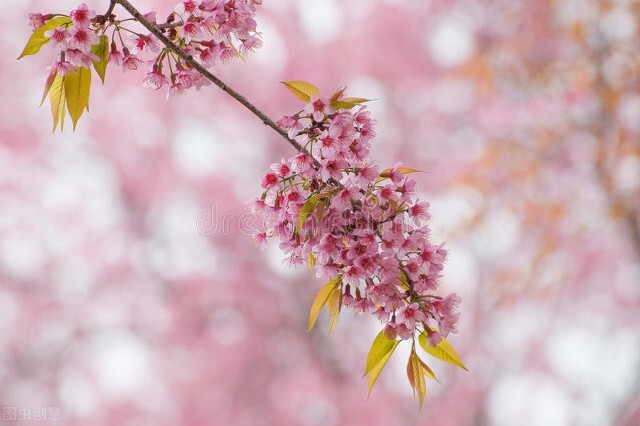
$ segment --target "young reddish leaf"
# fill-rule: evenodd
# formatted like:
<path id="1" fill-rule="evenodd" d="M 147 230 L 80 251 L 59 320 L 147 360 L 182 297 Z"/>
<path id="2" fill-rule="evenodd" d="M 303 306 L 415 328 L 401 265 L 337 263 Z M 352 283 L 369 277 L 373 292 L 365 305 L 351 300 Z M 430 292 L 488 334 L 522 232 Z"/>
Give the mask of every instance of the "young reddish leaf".
<path id="1" fill-rule="evenodd" d="M 313 95 L 319 95 L 320 93 L 318 88 L 312 84 L 307 82 L 301 81 L 291 81 L 287 82 L 282 82 L 289 90 L 293 94 L 299 99 L 305 102 L 309 103 Z"/>
<path id="2" fill-rule="evenodd" d="M 422 362 L 414 350 L 411 351 L 407 366 L 407 373 L 409 380 L 414 392 L 418 396 L 420 409 L 421 408 L 426 394 L 426 386 L 425 373 L 422 367 Z"/>
<path id="3" fill-rule="evenodd" d="M 420 172 L 421 173 L 425 173 L 425 171 L 409 168 L 404 167 L 400 167 L 396 170 L 403 174 L 407 174 Z M 388 167 L 388 169 L 383 170 L 380 174 L 377 180 L 378 182 L 386 179 L 390 178 L 392 169 Z"/>
<path id="4" fill-rule="evenodd" d="M 439 381 L 430 367 L 420 359 L 419 360 L 420 362 L 424 373 L 426 377 L 430 378 L 438 382 L 440 382 Z"/>
<path id="5" fill-rule="evenodd" d="M 65 76 L 57 75 L 52 84 L 49 93 L 50 103 L 54 126 L 53 131 L 54 133 L 60 123 L 61 131 L 64 127 L 65 111 L 65 105 L 66 101 L 65 94 Z"/>
<path id="6" fill-rule="evenodd" d="M 77 67 L 77 73 L 70 72 L 66 75 L 65 84 L 65 92 L 67 107 L 73 123 L 74 131 L 78 121 L 89 104 L 91 80 L 91 70 L 84 67 Z"/>
<path id="7" fill-rule="evenodd" d="M 42 106 L 48 95 L 52 85 L 57 76 L 57 73 L 53 70 L 49 75 L 46 81 L 40 106 Z"/>
<path id="8" fill-rule="evenodd" d="M 415 353 L 412 351 L 408 360 L 406 369 L 407 373 L 408 380 L 413 391 L 415 396 L 415 374 L 413 368 L 412 357 Z"/>
<path id="9" fill-rule="evenodd" d="M 369 396 L 380 374 L 399 343 L 397 340 L 389 340 L 382 330 L 374 340 L 369 352 L 366 365 L 365 375 L 369 374 Z"/>
<path id="10" fill-rule="evenodd" d="M 346 86 L 341 88 L 332 95 L 330 99 L 330 103 L 332 104 L 340 98 L 346 89 Z"/>
<path id="11" fill-rule="evenodd" d="M 434 357 L 457 366 L 467 371 L 469 371 L 460 359 L 458 354 L 448 341 L 444 338 L 435 346 L 429 345 L 426 333 L 425 331 L 419 335 L 418 340 L 421 347 L 429 354 Z"/>
<path id="12" fill-rule="evenodd" d="M 92 53 L 100 59 L 97 61 L 92 61 L 94 68 L 101 79 L 102 83 L 104 84 L 109 55 L 109 40 L 107 35 L 101 35 L 100 38 L 99 43 L 92 47 Z"/>
<path id="13" fill-rule="evenodd" d="M 320 313 L 327 302 L 331 293 L 336 287 L 340 282 L 342 277 L 338 275 L 338 277 L 330 281 L 324 286 L 320 289 L 313 301 L 311 306 L 308 326 L 307 331 L 310 331 L 313 327 Z"/>
<path id="14" fill-rule="evenodd" d="M 50 41 L 50 38 L 45 36 L 44 33 L 63 25 L 69 24 L 72 22 L 70 18 L 62 16 L 58 16 L 50 19 L 41 27 L 35 30 L 30 37 L 20 56 L 16 59 L 20 59 L 26 56 L 38 53 L 41 48 Z"/>
<path id="15" fill-rule="evenodd" d="M 342 297 L 343 295 L 341 286 L 338 285 L 334 287 L 329 295 L 327 300 L 327 304 L 331 321 L 328 332 L 331 333 L 332 329 L 336 324 L 341 310 L 342 304 Z"/>

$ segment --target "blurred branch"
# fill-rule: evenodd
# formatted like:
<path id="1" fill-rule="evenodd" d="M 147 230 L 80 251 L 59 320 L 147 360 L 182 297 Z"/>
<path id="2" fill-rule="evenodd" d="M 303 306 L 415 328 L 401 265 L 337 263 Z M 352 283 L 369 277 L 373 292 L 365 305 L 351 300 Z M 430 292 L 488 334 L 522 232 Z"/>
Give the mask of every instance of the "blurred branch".
<path id="1" fill-rule="evenodd" d="M 604 35 L 600 35 L 601 41 L 601 46 L 593 51 L 592 62 L 596 66 L 597 74 L 595 84 L 595 90 L 600 102 L 600 116 L 594 129 L 597 140 L 597 146 L 595 166 L 596 175 L 610 207 L 621 214 L 624 222 L 628 227 L 633 248 L 640 261 L 640 222 L 638 217 L 640 213 L 630 206 L 618 192 L 607 161 L 610 157 L 607 148 L 613 144 L 613 133 L 616 129 L 614 115 L 607 107 L 607 101 L 611 90 L 604 77 L 604 58 L 610 46 L 606 43 Z M 622 422 L 631 409 L 640 391 L 640 374 L 637 374 L 627 397 L 622 399 L 615 409 L 616 424 Z"/>
<path id="2" fill-rule="evenodd" d="M 605 164 L 604 157 L 606 153 L 604 148 L 604 144 L 601 140 L 598 144 L 598 158 L 595 165 L 597 177 L 600 184 L 607 199 L 609 206 L 615 210 L 620 211 L 624 222 L 629 229 L 629 235 L 635 252 L 640 258 L 640 222 L 638 219 L 638 213 L 631 207 L 617 194 L 609 171 Z M 606 136 L 602 135 L 598 135 L 598 139 Z"/>
<path id="3" fill-rule="evenodd" d="M 617 190 L 607 163 L 609 156 L 607 147 L 612 144 L 611 136 L 615 129 L 615 120 L 612 113 L 607 107 L 607 101 L 610 89 L 605 79 L 603 67 L 605 56 L 609 47 L 605 41 L 605 37 L 601 35 L 601 46 L 594 50 L 592 61 L 596 65 L 597 73 L 595 84 L 596 93 L 600 101 L 600 116 L 594 130 L 597 141 L 597 146 L 595 167 L 598 180 L 608 201 L 609 206 L 616 211 L 620 211 L 624 222 L 629 229 L 629 235 L 636 254 L 640 260 L 640 221 L 638 217 L 640 213 L 627 203 Z"/>

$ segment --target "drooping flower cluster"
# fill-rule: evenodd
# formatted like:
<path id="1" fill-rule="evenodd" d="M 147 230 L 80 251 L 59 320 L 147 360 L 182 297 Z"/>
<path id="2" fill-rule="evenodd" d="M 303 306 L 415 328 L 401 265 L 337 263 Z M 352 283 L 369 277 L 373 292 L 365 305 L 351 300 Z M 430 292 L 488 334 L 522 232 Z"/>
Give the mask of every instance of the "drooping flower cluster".
<path id="1" fill-rule="evenodd" d="M 65 75 L 71 71 L 75 72 L 77 67 L 91 68 L 92 62 L 100 60 L 92 51 L 93 46 L 99 43 L 99 38 L 93 25 L 93 21 L 97 16 L 95 11 L 88 9 L 84 3 L 70 12 L 69 17 L 35 14 L 29 14 L 29 23 L 34 32 L 42 27 L 44 39 L 49 39 L 49 44 L 59 52 L 59 57 L 51 66 L 52 71 L 60 75 Z"/>
<path id="2" fill-rule="evenodd" d="M 160 89 L 166 86 L 168 97 L 178 96 L 193 87 L 197 89 L 209 83 L 205 78 L 171 50 L 163 46 L 155 36 L 147 32 L 142 33 L 127 27 L 131 20 L 118 20 L 115 15 L 98 15 L 84 4 L 81 4 L 67 15 L 43 15 L 38 13 L 30 14 L 28 20 L 34 32 L 33 43 L 28 44 L 22 56 L 35 53 L 45 44 L 50 44 L 59 54 L 51 67 L 51 75 L 65 75 L 82 67 L 89 69 L 94 65 L 103 80 L 107 62 L 121 66 L 124 71 L 149 68 L 142 85 L 147 88 Z M 262 43 L 254 17 L 257 5 L 261 4 L 261 0 L 188 0 L 179 3 L 163 23 L 157 22 L 155 12 L 144 15 L 145 19 L 154 24 L 173 42 L 206 67 L 210 67 L 218 63 L 224 63 L 234 58 L 241 58 L 260 47 Z"/>
<path id="3" fill-rule="evenodd" d="M 428 203 L 419 200 L 416 194 L 416 182 L 407 175 L 414 170 L 396 166 L 381 172 L 369 157 L 371 143 L 375 136 L 375 123 L 366 107 L 362 105 L 366 100 L 357 98 L 342 98 L 342 89 L 329 100 L 318 96 L 317 89 L 304 86 L 312 95 L 304 109 L 292 116 L 285 117 L 278 122 L 305 149 L 288 160 L 273 164 L 260 182 L 265 192 L 255 201 L 253 209 L 262 218 L 263 228 L 256 231 L 255 239 L 262 245 L 270 238 L 279 239 L 280 247 L 287 255 L 287 263 L 295 266 L 307 263 L 316 269 L 317 276 L 330 279 L 330 286 L 339 291 L 339 304 L 377 317 L 385 324 L 384 333 L 388 339 L 408 339 L 417 334 L 424 334 L 432 345 L 438 344 L 442 338 L 457 330 L 459 296 L 451 294 L 443 298 L 435 294 L 447 254 L 442 245 L 431 244 L 430 237 Z M 300 91 L 291 90 L 301 98 Z"/>

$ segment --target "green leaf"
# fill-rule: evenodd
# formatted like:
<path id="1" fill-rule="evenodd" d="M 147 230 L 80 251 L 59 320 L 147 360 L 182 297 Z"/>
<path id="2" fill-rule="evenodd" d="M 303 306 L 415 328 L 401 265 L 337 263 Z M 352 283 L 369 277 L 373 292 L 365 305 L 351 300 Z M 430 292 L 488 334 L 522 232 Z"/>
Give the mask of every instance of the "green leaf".
<path id="1" fill-rule="evenodd" d="M 65 91 L 67 107 L 73 123 L 74 131 L 78 121 L 89 104 L 91 80 L 91 70 L 84 67 L 77 67 L 77 73 L 70 72 L 66 75 L 65 84 Z"/>
<path id="2" fill-rule="evenodd" d="M 317 206 L 316 215 L 318 227 L 318 229 L 321 229 L 325 211 L 328 203 L 326 199 L 322 198 L 319 202 Z"/>
<path id="3" fill-rule="evenodd" d="M 104 84 L 109 55 L 109 38 L 105 35 L 101 35 L 100 38 L 99 43 L 92 47 L 92 53 L 100 59 L 97 61 L 92 61 L 94 68 L 101 79 L 102 83 Z"/>
<path id="4" fill-rule="evenodd" d="M 342 304 L 342 297 L 343 295 L 342 290 L 342 286 L 338 285 L 333 288 L 327 299 L 327 304 L 331 321 L 328 332 L 331 333 L 332 329 L 336 324 L 341 310 Z"/>
<path id="5" fill-rule="evenodd" d="M 287 82 L 282 82 L 289 90 L 293 94 L 299 99 L 303 101 L 308 103 L 313 95 L 319 95 L 320 93 L 318 88 L 312 84 L 307 82 L 301 81 L 291 81 Z"/>
<path id="6" fill-rule="evenodd" d="M 310 310 L 309 321 L 307 331 L 310 331 L 313 327 L 320 313 L 327 302 L 332 292 L 341 281 L 342 276 L 338 276 L 338 277 L 334 279 L 329 281 L 326 285 L 321 288 L 314 299 Z"/>
<path id="7" fill-rule="evenodd" d="M 310 270 L 312 271 L 315 266 L 316 262 L 316 258 L 313 253 L 310 253 L 308 259 L 308 265 Z"/>
<path id="8" fill-rule="evenodd" d="M 364 375 L 369 374 L 369 394 L 371 393 L 376 381 L 399 342 L 398 340 L 389 340 L 382 330 L 376 337 L 371 347 L 367 358 L 366 367 Z"/>
<path id="9" fill-rule="evenodd" d="M 429 354 L 434 357 L 459 367 L 467 371 L 469 371 L 460 359 L 458 354 L 448 341 L 444 338 L 435 346 L 429 345 L 426 332 L 422 332 L 419 336 L 418 339 L 420 346 Z"/>
<path id="10" fill-rule="evenodd" d="M 38 53 L 41 48 L 50 41 L 50 38 L 45 36 L 44 33 L 63 25 L 69 24 L 72 22 L 70 18 L 65 16 L 59 16 L 49 19 L 44 25 L 33 32 L 21 54 L 17 59 L 20 59 L 26 56 Z"/>
<path id="11" fill-rule="evenodd" d="M 49 93 L 50 102 L 54 125 L 53 131 L 54 133 L 60 123 L 61 131 L 64 127 L 65 111 L 65 80 L 66 76 L 56 75 L 56 76 L 51 86 Z"/>
<path id="12" fill-rule="evenodd" d="M 337 99 L 331 101 L 331 106 L 335 109 L 350 109 L 362 103 L 371 101 L 369 99 L 352 97 L 347 97 L 349 98 Z"/>
<path id="13" fill-rule="evenodd" d="M 411 288 L 410 287 L 407 275 L 406 274 L 402 269 L 400 272 L 399 279 L 401 283 L 401 287 L 406 290 L 408 290 Z"/>
<path id="14" fill-rule="evenodd" d="M 414 350 L 413 349 L 408 360 L 407 369 L 407 373 L 410 384 L 413 389 L 415 394 L 417 393 L 419 401 L 420 409 L 422 406 L 423 402 L 426 395 L 426 382 L 422 366 L 422 362 Z"/>
<path id="15" fill-rule="evenodd" d="M 302 207 L 299 214 L 297 227 L 296 228 L 296 232 L 299 232 L 305 222 L 308 218 L 313 212 L 320 199 L 324 197 L 324 193 L 319 193 L 309 197 Z"/>

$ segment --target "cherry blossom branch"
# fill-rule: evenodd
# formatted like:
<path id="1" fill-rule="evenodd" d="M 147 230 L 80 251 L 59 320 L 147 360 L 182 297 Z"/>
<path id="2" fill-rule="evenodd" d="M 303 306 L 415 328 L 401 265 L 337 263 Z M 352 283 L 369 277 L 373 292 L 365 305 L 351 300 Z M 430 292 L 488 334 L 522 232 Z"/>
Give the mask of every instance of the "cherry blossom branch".
<path id="1" fill-rule="evenodd" d="M 259 118 L 267 126 L 274 130 L 298 151 L 306 153 L 306 150 L 297 142 L 289 137 L 286 131 L 279 126 L 271 119 L 243 96 L 214 75 L 198 62 L 193 57 L 171 41 L 163 32 L 159 26 L 147 20 L 142 13 L 135 8 L 128 0 L 111 0 L 111 4 L 115 3 L 119 4 L 163 44 L 174 53 L 180 57 L 190 66 L 241 104 Z"/>
<path id="2" fill-rule="evenodd" d="M 157 27 L 161 29 L 165 29 L 169 28 L 169 29 L 177 27 L 184 25 L 184 22 L 182 21 L 178 21 L 176 22 L 167 23 L 161 24 L 156 24 Z"/>
<path id="3" fill-rule="evenodd" d="M 116 4 L 116 0 L 110 0 L 109 8 L 108 9 L 105 13 L 104 15 L 105 19 L 109 19 L 109 17 L 113 11 L 114 8 Z"/>

